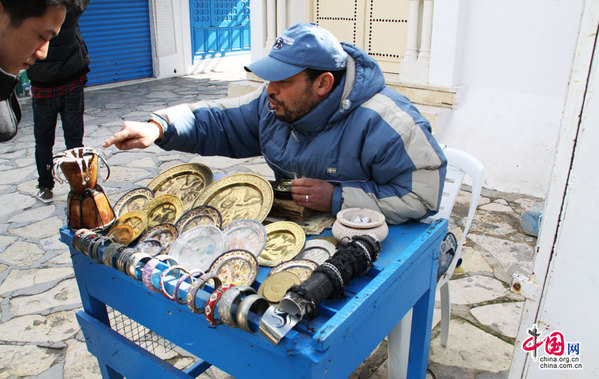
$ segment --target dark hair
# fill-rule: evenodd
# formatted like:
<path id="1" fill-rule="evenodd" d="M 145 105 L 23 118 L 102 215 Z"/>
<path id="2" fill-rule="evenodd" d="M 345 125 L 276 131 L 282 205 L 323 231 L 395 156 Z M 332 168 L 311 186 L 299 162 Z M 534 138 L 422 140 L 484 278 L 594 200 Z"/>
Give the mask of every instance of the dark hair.
<path id="1" fill-rule="evenodd" d="M 342 79 L 346 71 L 345 69 L 341 70 L 333 71 L 324 70 L 320 70 L 309 68 L 308 68 L 303 71 L 306 73 L 308 81 L 313 82 L 320 75 L 326 72 L 331 72 L 334 78 L 334 81 L 332 89 L 334 89 L 338 86 Z"/>
<path id="2" fill-rule="evenodd" d="M 49 7 L 55 6 L 70 7 L 79 10 L 83 10 L 85 7 L 84 3 L 90 2 L 88 0 L 0 0 L 4 9 L 10 15 L 10 22 L 12 26 L 17 27 L 27 18 L 43 16 Z"/>

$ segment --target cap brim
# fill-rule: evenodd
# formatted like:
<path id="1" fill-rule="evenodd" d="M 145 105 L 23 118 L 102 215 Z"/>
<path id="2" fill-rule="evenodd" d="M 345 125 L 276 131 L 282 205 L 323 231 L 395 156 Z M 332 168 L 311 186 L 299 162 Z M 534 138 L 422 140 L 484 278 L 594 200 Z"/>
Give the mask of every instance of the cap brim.
<path id="1" fill-rule="evenodd" d="M 286 79 L 297 74 L 306 68 L 282 62 L 269 56 L 265 57 L 261 58 L 244 67 L 246 71 L 251 72 L 263 79 L 269 81 L 278 81 Z"/>

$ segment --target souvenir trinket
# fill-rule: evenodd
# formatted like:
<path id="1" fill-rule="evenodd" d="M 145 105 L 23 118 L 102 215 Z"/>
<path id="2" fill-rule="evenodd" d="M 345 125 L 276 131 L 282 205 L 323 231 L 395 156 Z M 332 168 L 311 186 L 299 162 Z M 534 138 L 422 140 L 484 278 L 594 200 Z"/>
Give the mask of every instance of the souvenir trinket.
<path id="1" fill-rule="evenodd" d="M 167 194 L 176 196 L 182 201 L 182 210 L 186 211 L 192 208 L 196 199 L 206 186 L 212 183 L 213 179 L 212 171 L 206 166 L 199 163 L 188 163 L 175 166 L 165 170 L 160 173 L 148 184 L 148 188 L 152 190 L 156 197 Z"/>
<path id="2" fill-rule="evenodd" d="M 266 225 L 267 237 L 267 241 L 264 250 L 258 257 L 258 261 L 261 266 L 273 267 L 283 262 L 293 259 L 302 249 L 304 245 L 306 236 L 304 231 L 297 223 L 286 221 L 280 221 Z"/>

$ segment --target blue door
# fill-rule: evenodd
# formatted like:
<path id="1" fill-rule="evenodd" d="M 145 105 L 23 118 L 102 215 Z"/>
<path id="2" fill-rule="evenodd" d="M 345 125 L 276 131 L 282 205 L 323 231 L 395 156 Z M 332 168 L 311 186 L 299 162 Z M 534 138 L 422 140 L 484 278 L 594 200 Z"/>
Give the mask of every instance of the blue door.
<path id="1" fill-rule="evenodd" d="M 193 62 L 203 59 L 228 55 L 250 50 L 250 17 L 249 0 L 243 1 L 217 0 L 190 0 L 191 33 Z"/>
<path id="2" fill-rule="evenodd" d="M 82 16 L 79 22 L 80 30 L 88 48 L 91 60 L 90 71 L 88 75 L 88 85 L 102 84 L 134 79 L 149 77 L 153 75 L 151 41 L 148 0 L 91 0 L 87 9 Z"/>

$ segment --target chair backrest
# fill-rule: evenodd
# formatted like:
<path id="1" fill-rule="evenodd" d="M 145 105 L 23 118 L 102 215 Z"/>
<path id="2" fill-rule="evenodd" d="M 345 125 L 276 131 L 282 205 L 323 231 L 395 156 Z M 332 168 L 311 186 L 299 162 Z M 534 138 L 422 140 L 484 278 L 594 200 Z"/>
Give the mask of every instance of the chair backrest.
<path id="1" fill-rule="evenodd" d="M 443 151 L 448 161 L 447 172 L 439 212 L 425 220 L 430 221 L 443 218 L 449 220 L 458 194 L 465 177 L 467 175 L 471 178 L 472 188 L 469 209 L 466 223 L 453 260 L 445 275 L 442 276 L 439 281 L 445 280 L 449 280 L 461 255 L 461 251 L 473 219 L 477 207 L 481 192 L 484 172 L 484 167 L 476 158 L 469 154 L 453 148 L 445 147 Z"/>

